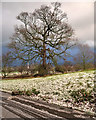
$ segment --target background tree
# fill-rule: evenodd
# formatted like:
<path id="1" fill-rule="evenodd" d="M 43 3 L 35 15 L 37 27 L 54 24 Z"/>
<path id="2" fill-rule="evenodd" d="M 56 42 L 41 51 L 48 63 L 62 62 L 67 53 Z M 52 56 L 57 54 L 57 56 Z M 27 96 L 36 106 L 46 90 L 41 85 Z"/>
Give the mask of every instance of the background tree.
<path id="1" fill-rule="evenodd" d="M 10 74 L 11 70 L 12 72 L 11 65 L 13 61 L 12 61 L 10 52 L 6 52 L 8 53 L 2 55 L 2 71 L 3 77 L 6 77 L 9 72 Z"/>
<path id="2" fill-rule="evenodd" d="M 78 47 L 79 51 L 74 58 L 74 59 L 76 63 L 81 65 L 83 70 L 84 70 L 89 67 L 91 66 L 89 65 L 92 65 L 94 61 L 94 54 L 91 49 L 87 44 L 85 45 L 83 45 L 79 44 Z"/>
<path id="3" fill-rule="evenodd" d="M 61 4 L 57 2 L 50 4 L 53 6 L 48 6 L 42 5 L 40 9 L 37 9 L 32 13 L 23 12 L 18 15 L 17 18 L 19 20 L 23 23 L 22 24 L 21 26 L 16 26 L 15 28 L 15 32 L 11 38 L 12 40 L 10 44 L 9 45 L 10 48 L 12 48 L 13 56 L 14 58 L 18 58 L 27 61 L 35 60 L 39 60 L 42 65 L 43 69 L 46 70 L 46 63 L 49 61 L 51 61 L 51 63 L 56 56 L 61 57 L 63 57 L 66 53 L 67 55 L 67 50 L 74 46 L 74 34 L 73 30 L 67 21 L 67 15 L 60 9 L 61 5 Z"/>

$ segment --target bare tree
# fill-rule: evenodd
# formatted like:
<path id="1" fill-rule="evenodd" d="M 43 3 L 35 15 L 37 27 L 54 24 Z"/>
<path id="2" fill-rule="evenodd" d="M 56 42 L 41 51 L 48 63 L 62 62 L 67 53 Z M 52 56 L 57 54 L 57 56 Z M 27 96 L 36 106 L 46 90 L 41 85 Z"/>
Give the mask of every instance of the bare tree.
<path id="1" fill-rule="evenodd" d="M 11 65 L 13 61 L 11 58 L 11 56 L 10 52 L 6 52 L 8 53 L 2 55 L 2 69 L 3 77 L 4 77 L 8 76 L 6 75 L 11 72 Z"/>
<path id="2" fill-rule="evenodd" d="M 17 18 L 19 20 L 23 23 L 22 24 L 21 26 L 16 26 L 14 35 L 11 37 L 12 41 L 9 45 L 10 48 L 12 48 L 13 56 L 14 58 L 18 58 L 26 61 L 35 60 L 40 60 L 40 61 L 42 64 L 43 68 L 46 68 L 46 61 L 53 61 L 53 58 L 57 57 L 55 56 L 61 57 L 67 54 L 67 50 L 71 48 L 75 44 L 74 39 L 74 32 L 70 25 L 68 24 L 67 19 L 67 15 L 60 9 L 61 3 L 55 2 L 56 3 L 52 3 L 51 6 L 48 6 L 42 5 L 40 9 L 37 9 L 32 13 L 23 12 L 18 15 Z"/>
<path id="3" fill-rule="evenodd" d="M 90 48 L 87 44 L 83 45 L 79 44 L 78 47 L 79 51 L 75 57 L 74 58 L 74 59 L 76 63 L 81 65 L 83 68 L 84 71 L 87 67 L 88 69 L 88 64 L 91 63 L 95 62 L 94 61 L 94 54 Z"/>

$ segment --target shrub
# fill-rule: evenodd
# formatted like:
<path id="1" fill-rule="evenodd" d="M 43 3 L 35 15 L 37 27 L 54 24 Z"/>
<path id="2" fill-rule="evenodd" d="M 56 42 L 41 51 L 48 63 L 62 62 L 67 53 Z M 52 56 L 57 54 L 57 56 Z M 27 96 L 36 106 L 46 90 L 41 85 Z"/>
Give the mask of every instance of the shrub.
<path id="1" fill-rule="evenodd" d="M 56 73 L 57 72 L 61 72 L 64 73 L 66 71 L 65 67 L 61 65 L 57 65 L 55 68 Z"/>
<path id="2" fill-rule="evenodd" d="M 27 70 L 30 74 L 31 72 L 31 75 L 34 75 L 38 70 L 38 64 L 31 64 L 29 69 Z"/>
<path id="3" fill-rule="evenodd" d="M 80 64 L 75 64 L 74 66 L 74 70 L 77 71 L 83 70 L 82 69 L 82 68 Z"/>
<path id="4" fill-rule="evenodd" d="M 26 66 L 21 64 L 21 65 L 17 67 L 17 71 L 21 73 L 21 75 L 25 72 L 27 68 L 26 67 Z"/>
<path id="5" fill-rule="evenodd" d="M 13 72 L 13 69 L 10 67 L 2 67 L 2 70 L 1 71 L 2 75 L 4 78 L 8 76 L 9 74 L 9 73 Z"/>
<path id="6" fill-rule="evenodd" d="M 41 76 L 47 75 L 48 73 L 47 64 L 44 68 L 43 65 L 39 65 L 38 68 L 38 75 Z"/>

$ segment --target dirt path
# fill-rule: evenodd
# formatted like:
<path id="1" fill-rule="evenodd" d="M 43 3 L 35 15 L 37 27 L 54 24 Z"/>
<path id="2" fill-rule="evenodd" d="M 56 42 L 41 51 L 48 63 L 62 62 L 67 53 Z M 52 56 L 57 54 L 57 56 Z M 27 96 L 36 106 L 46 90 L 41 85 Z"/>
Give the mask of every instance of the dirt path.
<path id="1" fill-rule="evenodd" d="M 8 97 L 12 96 L 11 95 L 7 93 L 1 92 L 0 93 L 0 117 L 3 119 L 8 119 L 12 118 L 12 119 L 16 118 L 19 119 L 20 117 L 12 112 L 8 110 L 3 107 L 4 103 L 6 106 L 7 103 L 3 101 L 6 101 Z"/>
<path id="2" fill-rule="evenodd" d="M 90 116 L 81 111 L 79 111 L 71 109 L 64 107 L 60 108 L 62 107 L 55 105 L 44 102 L 43 101 L 33 100 L 25 96 L 10 96 L 12 95 L 4 92 L 2 92 L 2 98 L 1 96 L 2 102 L 2 107 L 4 108 L 2 112 L 3 113 L 7 111 L 8 112 L 9 111 L 11 115 L 10 117 L 13 118 L 13 117 L 16 118 L 28 119 L 33 120 L 31 119 L 37 120 L 41 119 L 42 120 L 60 120 L 58 119 L 63 120 L 96 120 L 92 118 L 94 116 Z"/>

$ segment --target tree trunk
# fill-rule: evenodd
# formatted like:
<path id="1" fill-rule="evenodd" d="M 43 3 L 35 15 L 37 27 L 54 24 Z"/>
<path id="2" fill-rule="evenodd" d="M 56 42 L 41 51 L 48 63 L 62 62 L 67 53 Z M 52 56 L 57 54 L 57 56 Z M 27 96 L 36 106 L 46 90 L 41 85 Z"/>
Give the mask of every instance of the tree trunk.
<path id="1" fill-rule="evenodd" d="M 86 68 L 86 66 L 85 63 L 86 65 L 85 56 L 83 52 L 83 70 L 87 69 Z"/>
<path id="2" fill-rule="evenodd" d="M 30 66 L 29 65 L 29 60 L 27 63 L 27 76 L 29 74 L 29 70 Z"/>
<path id="3" fill-rule="evenodd" d="M 29 60 L 27 63 L 27 69 L 29 69 Z"/>
<path id="4" fill-rule="evenodd" d="M 83 62 L 83 70 L 87 69 L 86 68 L 85 63 L 85 59 Z"/>
<path id="5" fill-rule="evenodd" d="M 43 44 L 43 66 L 45 69 L 46 65 L 46 47 L 44 42 Z"/>

